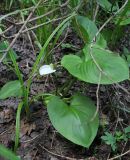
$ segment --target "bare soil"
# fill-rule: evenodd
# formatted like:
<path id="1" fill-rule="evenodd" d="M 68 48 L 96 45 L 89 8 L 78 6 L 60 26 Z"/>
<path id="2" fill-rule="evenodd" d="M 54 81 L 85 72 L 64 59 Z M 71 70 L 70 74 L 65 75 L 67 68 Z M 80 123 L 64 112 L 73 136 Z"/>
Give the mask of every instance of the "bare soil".
<path id="1" fill-rule="evenodd" d="M 53 127 L 48 117 L 47 111 L 42 99 L 40 99 L 30 106 L 32 114 L 30 120 L 27 120 L 25 113 L 23 112 L 21 118 L 21 125 L 20 144 L 17 152 L 22 160 L 88 160 L 106 160 L 115 155 L 120 154 L 128 150 L 130 146 L 129 143 L 122 142 L 118 144 L 118 149 L 115 154 L 112 150 L 110 146 L 101 141 L 101 137 L 104 133 L 105 130 L 112 133 L 116 130 L 121 130 L 130 124 L 130 117 L 128 113 L 124 109 L 130 109 L 130 96 L 125 93 L 115 85 L 109 86 L 100 86 L 100 125 L 98 133 L 94 141 L 89 149 L 76 145 L 67 140 L 58 133 Z M 8 98 L 10 99 L 0 101 L 0 143 L 4 144 L 7 148 L 13 149 L 14 144 L 15 128 L 15 122 L 16 110 L 20 99 L 16 98 Z M 24 34 L 17 40 L 13 48 L 19 57 L 18 59 L 18 63 L 24 77 L 25 83 L 28 77 L 30 71 L 37 55 L 39 51 L 36 47 L 32 48 L 27 34 Z M 30 98 L 38 93 L 46 93 L 51 92 L 57 88 L 62 87 L 66 81 L 72 78 L 63 68 L 59 68 L 57 71 L 55 76 L 39 77 L 34 77 L 33 82 L 31 88 Z M 75 82 L 68 91 L 66 96 L 70 96 L 73 92 L 77 91 L 81 92 L 90 97 L 96 102 L 96 85 L 88 84 L 75 80 Z M 0 87 L 4 85 L 8 81 L 17 79 L 13 71 L 11 71 L 5 64 L 0 64 Z M 78 37 L 73 33 L 72 29 L 70 29 L 64 43 L 70 43 L 78 47 L 81 47 L 82 43 Z M 62 49 L 62 47 L 58 47 L 53 54 L 53 58 L 52 63 L 59 62 L 63 55 L 64 55 L 74 51 L 70 49 Z M 122 52 L 122 46 L 130 47 L 130 28 L 129 31 L 127 29 L 125 36 L 126 38 L 121 39 L 116 49 Z M 124 87 L 130 92 L 130 85 L 129 80 L 120 84 Z M 12 30 L 8 32 L 6 36 L 14 35 L 18 29 L 14 26 Z M 120 159 L 125 160 L 130 160 L 130 155 L 127 154 Z M 129 38 L 127 37 L 129 32 Z M 9 22 L 5 24 L 8 25 Z M 63 36 L 61 39 L 65 37 Z"/>

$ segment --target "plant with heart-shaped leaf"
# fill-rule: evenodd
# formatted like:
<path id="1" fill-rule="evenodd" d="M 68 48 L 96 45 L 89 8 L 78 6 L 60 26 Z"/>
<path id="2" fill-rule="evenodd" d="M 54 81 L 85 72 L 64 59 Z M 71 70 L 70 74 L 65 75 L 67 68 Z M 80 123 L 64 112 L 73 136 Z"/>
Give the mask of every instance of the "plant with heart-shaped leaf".
<path id="1" fill-rule="evenodd" d="M 94 22 L 88 18 L 83 16 L 77 16 L 75 17 L 76 25 L 74 27 L 76 28 L 79 34 L 79 35 L 83 40 L 85 44 L 87 43 L 91 43 L 95 36 L 98 31 L 98 29 Z M 99 34 L 96 39 L 96 44 L 97 44 L 103 47 L 104 48 L 108 47 L 107 46 L 107 43 L 104 38 L 101 34 Z"/>
<path id="2" fill-rule="evenodd" d="M 47 39 L 40 52 L 36 59 L 36 60 L 32 68 L 32 70 L 27 81 L 26 85 L 25 86 L 23 75 L 22 77 L 22 73 L 17 62 L 17 57 L 14 51 L 12 50 L 7 42 L 3 42 L 0 46 L 2 50 L 0 52 L 3 53 L 3 49 L 7 51 L 6 52 L 7 54 L 8 51 L 9 57 L 6 61 L 10 60 L 12 63 L 11 69 L 15 72 L 19 80 L 11 81 L 5 84 L 0 90 L 0 99 L 5 99 L 11 97 L 20 97 L 22 101 L 19 105 L 18 108 L 16 119 L 16 130 L 15 145 L 14 149 L 16 152 L 19 143 L 20 127 L 20 114 L 22 110 L 22 108 L 24 108 L 27 114 L 28 118 L 30 118 L 30 104 L 32 101 L 30 103 L 29 97 L 30 89 L 33 78 L 33 77 L 38 70 L 38 69 L 42 59 L 45 64 L 49 52 L 46 52 L 46 50 L 50 42 L 54 37 L 56 34 L 57 32 L 56 40 L 55 38 L 53 45 L 55 45 L 54 43 L 56 43 L 64 29 L 68 26 L 68 22 L 75 16 L 75 12 L 73 12 L 73 13 L 62 21 L 54 30 Z M 52 65 L 45 65 L 41 67 L 39 71 L 40 73 L 40 75 L 46 75 L 55 72 Z M 0 54 L 1 59 L 0 60 L 5 60 L 4 57 L 5 59 L 6 54 L 5 54 L 2 55 Z M 40 96 L 36 95 L 38 96 L 31 98 L 34 99 Z M 46 94 L 41 94 L 44 95 Z"/>
<path id="3" fill-rule="evenodd" d="M 52 96 L 50 99 L 50 100 L 47 105 L 47 109 L 49 116 L 50 119 L 54 127 L 65 137 L 71 141 L 77 144 L 88 148 L 91 144 L 95 137 L 96 136 L 99 124 L 99 120 L 98 113 L 94 118 L 95 111 L 96 113 L 96 108 L 92 100 L 91 100 L 85 96 L 80 94 L 75 94 L 77 95 L 74 95 L 69 105 L 66 103 L 58 97 L 56 96 Z"/>
<path id="4" fill-rule="evenodd" d="M 116 54 L 108 50 L 106 50 L 96 45 L 93 45 L 91 49 L 91 45 L 86 45 L 81 53 L 85 55 L 84 56 L 83 58 L 78 57 L 80 56 L 70 54 L 63 57 L 61 62 L 62 66 L 68 70 L 72 75 L 83 81 L 91 83 L 98 84 L 99 80 L 100 73 L 102 74 L 101 77 L 100 84 L 111 84 L 115 83 L 120 82 L 129 78 L 129 69 L 127 64 L 125 60 Z"/>
<path id="5" fill-rule="evenodd" d="M 21 102 L 18 107 L 16 119 L 16 130 L 15 145 L 14 150 L 16 151 L 19 143 L 20 127 L 20 114 L 23 107 L 25 108 L 27 115 L 30 115 L 29 108 L 32 101 L 29 101 L 29 97 L 30 89 L 33 78 L 39 67 L 39 64 L 47 62 L 48 57 L 52 50 L 49 52 L 49 47 L 52 46 L 52 49 L 56 44 L 56 43 L 63 31 L 68 25 L 68 22 L 72 19 L 73 24 L 76 24 L 72 27 L 76 28 L 79 35 L 83 40 L 85 47 L 80 52 L 81 56 L 73 55 L 67 55 L 63 57 L 61 62 L 62 66 L 68 70 L 72 75 L 81 80 L 87 82 L 97 84 L 111 84 L 120 82 L 129 78 L 129 71 L 127 63 L 118 55 L 108 50 L 107 42 L 106 41 L 101 33 L 102 27 L 98 30 L 98 28 L 95 23 L 95 19 L 91 20 L 89 19 L 91 16 L 86 17 L 82 16 L 76 16 L 80 7 L 81 1 L 79 0 L 74 0 L 70 2 L 70 8 L 75 11 L 66 18 L 56 28 L 50 35 L 46 32 L 49 28 L 46 27 L 44 40 L 41 38 L 43 29 L 39 31 L 39 38 L 44 45 L 43 47 L 40 46 L 41 50 L 35 61 L 28 79 L 25 86 L 24 80 L 16 60 L 17 60 L 17 56 L 12 49 L 8 50 L 9 44 L 5 42 L 0 44 L 0 48 L 8 51 L 10 56 L 3 60 L 11 60 L 16 74 L 19 80 L 9 82 L 2 87 L 0 91 L 0 99 L 5 99 L 12 96 L 14 97 L 18 96 L 23 98 Z M 55 128 L 65 137 L 76 144 L 83 146 L 88 148 L 91 144 L 96 136 L 99 124 L 98 107 L 97 103 L 97 108 L 91 100 L 85 96 L 80 94 L 73 95 L 71 102 L 65 101 L 67 99 L 61 99 L 57 96 L 44 94 L 39 94 L 32 98 L 33 100 L 41 96 L 47 96 L 46 103 L 47 101 L 47 108 L 50 119 Z M 118 10 L 118 6 L 112 6 L 113 4 L 106 0 L 105 1 L 97 0 L 98 4 L 105 10 L 109 12 L 111 7 L 113 7 L 112 13 L 113 11 Z M 52 73 L 56 71 L 52 65 L 43 65 L 39 71 L 40 75 L 46 75 Z M 64 95 L 64 93 L 58 92 L 56 88 L 55 94 Z M 128 25 L 129 21 L 128 20 L 123 23 Z M 54 42 L 50 45 L 48 44 L 52 41 Z M 124 10 L 122 15 L 125 15 Z M 58 31 L 58 33 L 56 37 L 53 36 L 55 36 Z M 1 54 L 0 57 L 4 57 Z M 70 82 L 69 86 L 72 84 Z"/>

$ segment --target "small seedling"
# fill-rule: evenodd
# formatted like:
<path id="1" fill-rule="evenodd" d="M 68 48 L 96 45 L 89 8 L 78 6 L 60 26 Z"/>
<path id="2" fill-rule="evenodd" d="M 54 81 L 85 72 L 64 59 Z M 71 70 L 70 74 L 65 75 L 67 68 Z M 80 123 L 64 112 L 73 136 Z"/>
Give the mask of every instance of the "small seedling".
<path id="1" fill-rule="evenodd" d="M 113 151 L 116 151 L 117 147 L 117 143 L 121 141 L 126 141 L 127 142 L 130 138 L 130 126 L 126 127 L 128 128 L 125 128 L 123 132 L 119 131 L 116 131 L 114 135 L 110 134 L 112 133 L 105 132 L 105 135 L 100 138 L 108 145 L 110 145 Z"/>
<path id="2" fill-rule="evenodd" d="M 111 133 L 105 132 L 105 135 L 100 138 L 104 141 L 105 141 L 106 144 L 111 146 L 112 150 L 115 151 L 117 147 L 116 144 L 116 139 Z"/>

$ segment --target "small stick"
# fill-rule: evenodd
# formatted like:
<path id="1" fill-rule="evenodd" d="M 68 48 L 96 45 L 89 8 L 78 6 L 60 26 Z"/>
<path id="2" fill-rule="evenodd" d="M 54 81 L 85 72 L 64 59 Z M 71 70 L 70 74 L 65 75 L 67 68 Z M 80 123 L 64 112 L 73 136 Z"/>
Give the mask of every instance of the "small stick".
<path id="1" fill-rule="evenodd" d="M 61 7 L 58 7 L 40 16 L 30 19 L 28 22 L 32 22 L 42 18 L 49 15 L 54 12 L 61 8 L 65 7 L 66 5 L 67 7 L 67 3 L 68 4 L 70 0 L 68 0 L 68 1 L 61 5 L 59 6 Z M 25 22 L 19 22 L 21 23 L 16 23 L 16 25 L 20 25 L 24 23 Z"/>
<path id="2" fill-rule="evenodd" d="M 120 158 L 125 155 L 129 153 L 130 153 L 130 150 L 126 151 L 126 152 L 122 154 L 109 159 L 106 160 L 114 160 L 118 158 Z"/>
<path id="3" fill-rule="evenodd" d="M 21 28 L 20 29 L 14 38 L 11 43 L 8 47 L 4 54 L 0 60 L 0 64 L 6 56 L 11 47 L 12 47 L 17 39 L 21 33 L 22 31 L 25 27 L 29 20 L 32 16 L 34 12 L 41 2 L 43 0 L 40 0 L 37 4 L 29 15 L 28 17 Z M 45 2 L 45 1 L 44 0 L 44 2 Z"/>
<path id="4" fill-rule="evenodd" d="M 96 34 L 92 42 L 94 42 L 96 38 L 105 26 L 118 14 L 119 14 L 122 9 L 125 9 L 123 8 L 127 5 L 128 1 L 129 0 L 126 0 L 122 7 L 113 15 L 102 25 Z"/>
<path id="5" fill-rule="evenodd" d="M 27 31 L 33 30 L 48 24 L 51 23 L 61 20 L 68 17 L 69 16 L 63 16 L 65 17 L 56 18 L 58 19 L 53 19 L 43 23 L 30 28 L 26 29 L 21 32 L 22 33 L 29 32 Z"/>
<path id="6" fill-rule="evenodd" d="M 95 111 L 94 115 L 91 120 L 92 122 L 94 120 L 99 110 L 99 103 L 100 105 L 99 98 L 99 92 L 101 79 L 102 73 L 100 72 L 98 85 L 97 88 L 96 92 L 97 104 L 96 113 Z"/>
<path id="7" fill-rule="evenodd" d="M 49 153 L 55 156 L 66 159 L 67 160 L 77 160 L 76 158 L 72 158 L 61 155 L 60 155 L 48 150 L 48 149 L 43 146 L 42 146 L 39 144 L 40 147 Z M 77 159 L 79 160 L 83 160 L 84 159 Z"/>
<path id="8" fill-rule="evenodd" d="M 110 77 L 104 72 L 103 71 L 100 66 L 97 62 L 94 56 L 93 57 L 92 49 L 93 45 L 96 41 L 97 36 L 98 36 L 103 29 L 115 16 L 121 12 L 121 9 L 122 11 L 127 4 L 128 2 L 128 0 L 126 0 L 122 7 L 113 15 L 101 26 L 93 39 L 90 46 L 90 55 L 92 58 L 92 59 L 97 67 L 101 73 L 108 77 L 108 79 L 112 81 L 113 82 L 112 78 Z M 116 85 L 120 88 L 126 93 L 129 95 L 130 95 L 130 91 L 129 93 L 125 88 L 120 85 L 121 84 L 116 83 Z"/>
<path id="9" fill-rule="evenodd" d="M 12 29 L 13 25 L 12 25 L 9 27 L 1 33 L 0 32 L 0 36 L 1 36 L 11 29 Z"/>

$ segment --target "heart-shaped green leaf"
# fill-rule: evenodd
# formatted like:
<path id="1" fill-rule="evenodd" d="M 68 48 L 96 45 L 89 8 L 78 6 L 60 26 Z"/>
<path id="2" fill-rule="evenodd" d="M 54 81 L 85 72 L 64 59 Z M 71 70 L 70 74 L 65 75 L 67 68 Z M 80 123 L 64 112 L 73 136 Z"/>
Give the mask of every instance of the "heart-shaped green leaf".
<path id="1" fill-rule="evenodd" d="M 126 25 L 130 24 L 130 11 L 129 9 L 122 19 L 120 23 L 120 25 Z"/>
<path id="2" fill-rule="evenodd" d="M 118 5 L 116 5 L 118 4 L 114 5 L 107 0 L 97 0 L 97 2 L 104 10 L 112 12 L 113 11 L 115 11 L 119 9 Z M 114 2 L 114 4 L 115 4 L 115 3 Z"/>
<path id="3" fill-rule="evenodd" d="M 79 31 L 79 34 L 86 44 L 87 43 L 93 41 L 93 40 L 95 36 L 98 31 L 98 29 L 94 22 L 89 19 L 89 18 L 82 16 L 76 16 L 76 23 L 78 26 L 77 30 Z M 96 43 L 104 48 L 106 48 L 107 44 L 105 40 L 101 34 L 100 33 L 96 39 Z"/>
<path id="4" fill-rule="evenodd" d="M 85 55 L 85 59 L 81 59 L 81 58 L 75 55 L 67 55 L 63 57 L 61 63 L 63 66 L 65 68 L 74 76 L 78 78 L 83 81 L 91 83 L 98 84 L 99 83 L 100 71 L 96 64 L 96 63 L 99 65 L 102 71 L 102 73 L 100 81 L 101 84 L 111 84 L 115 83 L 120 82 L 129 78 L 129 69 L 127 64 L 124 59 L 119 56 L 108 50 L 104 50 L 104 49 L 97 46 L 93 46 L 92 50 L 91 48 L 91 53 L 93 56 L 95 60 L 95 61 L 92 58 L 90 54 L 90 49 L 87 45 L 87 47 L 85 47 L 83 51 Z"/>
<path id="5" fill-rule="evenodd" d="M 98 31 L 97 27 L 96 27 L 95 23 L 88 18 L 83 16 L 76 16 L 76 21 L 80 31 L 79 32 L 79 33 L 81 37 L 81 39 L 82 37 L 84 41 L 88 42 L 89 40 L 89 42 L 93 40 L 94 37 Z"/>
<path id="6" fill-rule="evenodd" d="M 96 136 L 99 124 L 99 120 L 98 115 L 92 120 L 96 110 L 96 108 L 94 104 L 90 99 L 85 96 L 81 95 L 75 95 L 72 100 L 70 104 L 71 105 L 68 105 L 59 98 L 60 97 L 54 96 L 52 97 L 47 106 L 48 113 L 51 121 L 54 127 L 66 138 L 74 143 L 88 148 L 91 144 L 95 137 Z"/>
<path id="7" fill-rule="evenodd" d="M 17 80 L 13 81 L 11 81 L 7 83 L 1 88 L 0 93 L 0 99 L 5 99 L 11 97 L 21 97 L 23 94 L 21 85 L 19 81 Z"/>

